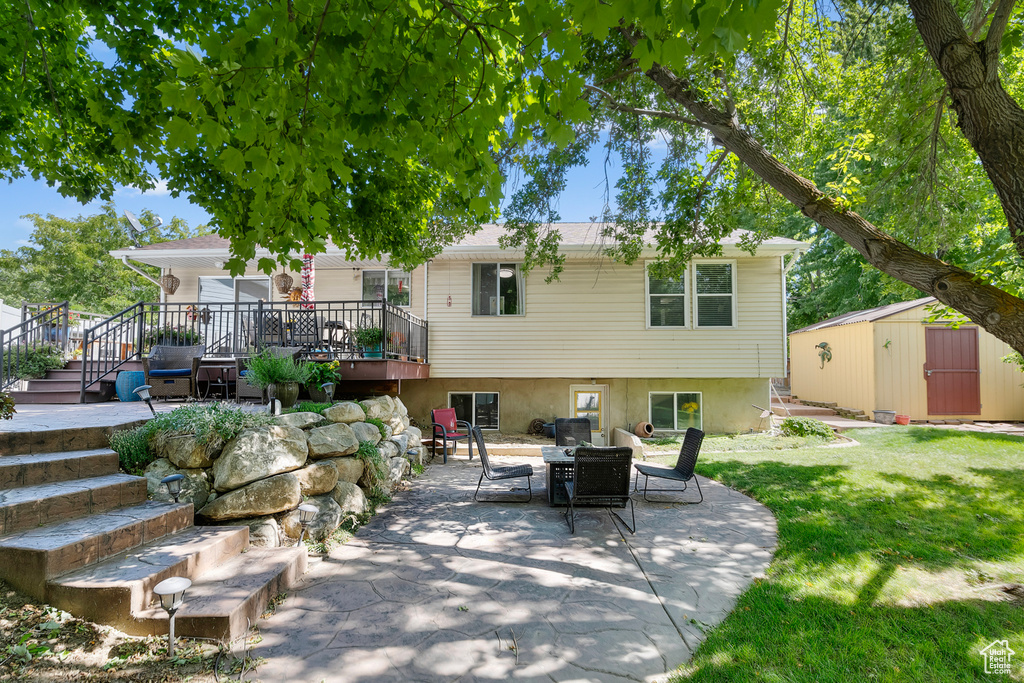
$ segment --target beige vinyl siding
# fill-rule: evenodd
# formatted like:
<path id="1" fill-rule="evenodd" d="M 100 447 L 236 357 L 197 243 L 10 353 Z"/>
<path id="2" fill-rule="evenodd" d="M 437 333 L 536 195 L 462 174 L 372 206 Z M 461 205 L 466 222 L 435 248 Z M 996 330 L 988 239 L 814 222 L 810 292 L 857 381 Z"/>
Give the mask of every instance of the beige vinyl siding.
<path id="1" fill-rule="evenodd" d="M 864 322 L 799 333 L 790 335 L 791 372 L 791 393 L 799 398 L 817 401 L 835 402 L 841 406 L 863 410 L 869 414 L 875 407 L 875 376 L 873 356 L 871 323 Z M 832 359 L 822 367 L 819 351 L 815 346 L 822 342 L 828 342 L 832 352 Z"/>
<path id="2" fill-rule="evenodd" d="M 642 262 L 629 266 L 591 259 L 569 259 L 559 280 L 547 285 L 544 271 L 534 271 L 525 280 L 525 316 L 471 316 L 471 273 L 473 260 L 436 259 L 430 264 L 429 320 L 431 377 L 684 377 L 688 378 L 769 377 L 783 373 L 783 364 L 780 266 L 778 257 L 736 258 L 737 327 L 728 329 L 648 329 L 646 323 L 646 277 Z"/>

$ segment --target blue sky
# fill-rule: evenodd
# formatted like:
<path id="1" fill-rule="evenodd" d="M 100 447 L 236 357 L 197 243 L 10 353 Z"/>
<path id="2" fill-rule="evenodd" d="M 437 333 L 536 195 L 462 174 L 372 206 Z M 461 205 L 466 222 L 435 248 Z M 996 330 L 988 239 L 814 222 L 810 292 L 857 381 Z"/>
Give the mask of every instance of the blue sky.
<path id="1" fill-rule="evenodd" d="M 100 212 L 103 202 L 98 200 L 86 205 L 62 196 L 56 189 L 47 185 L 45 181 L 23 178 L 10 183 L 0 182 L 0 249 L 15 249 L 28 243 L 32 232 L 31 220 L 21 217 L 28 214 L 53 215 L 63 218 L 93 215 Z M 574 170 L 569 179 L 568 187 L 559 200 L 559 211 L 563 221 L 589 221 L 590 217 L 600 213 L 604 198 L 604 147 L 595 147 L 590 154 L 590 162 L 587 167 Z M 211 218 L 203 209 L 193 204 L 184 196 L 173 198 L 162 183 L 155 188 L 144 193 L 132 188 L 121 188 L 114 193 L 113 202 L 119 214 L 126 209 L 138 214 L 144 209 L 149 209 L 169 223 L 173 217 L 179 217 L 192 226 L 207 223 Z M 612 184 L 621 172 L 621 166 L 615 157 L 609 164 L 607 173 Z M 656 145 L 654 150 L 659 162 L 664 152 L 664 145 Z"/>

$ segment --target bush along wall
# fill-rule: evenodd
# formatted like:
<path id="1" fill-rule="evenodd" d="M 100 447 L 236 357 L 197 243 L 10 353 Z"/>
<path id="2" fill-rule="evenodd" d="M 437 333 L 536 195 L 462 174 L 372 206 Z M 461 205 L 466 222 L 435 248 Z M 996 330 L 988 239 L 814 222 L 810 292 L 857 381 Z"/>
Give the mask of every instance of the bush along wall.
<path id="1" fill-rule="evenodd" d="M 345 518 L 368 511 L 369 501 L 386 499 L 415 462 L 421 464 L 421 431 L 411 426 L 407 409 L 398 398 L 383 396 L 358 402 L 341 402 L 317 412 L 295 412 L 275 418 L 273 423 L 247 428 L 226 440 L 214 431 L 198 437 L 194 432 L 159 430 L 149 436 L 148 449 L 155 458 L 144 470 L 151 499 L 172 500 L 160 480 L 173 473 L 185 474 L 180 501 L 194 503 L 197 524 L 248 525 L 253 546 L 273 547 L 294 544 L 301 533 L 297 508 L 302 503 L 314 504 L 319 511 L 308 533 L 314 541 L 326 541 Z"/>

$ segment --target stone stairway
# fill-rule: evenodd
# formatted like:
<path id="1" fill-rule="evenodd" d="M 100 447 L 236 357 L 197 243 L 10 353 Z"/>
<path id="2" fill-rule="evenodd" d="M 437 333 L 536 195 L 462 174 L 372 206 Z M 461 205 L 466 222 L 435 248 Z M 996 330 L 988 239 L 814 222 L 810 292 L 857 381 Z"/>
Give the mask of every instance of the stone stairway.
<path id="1" fill-rule="evenodd" d="M 48 371 L 44 378 L 25 380 L 24 388 L 10 392 L 17 404 L 79 404 L 83 361 L 79 360 L 72 360 L 62 369 Z M 108 379 L 103 379 L 88 388 L 85 395 L 85 403 L 92 403 L 110 401 L 115 395 L 115 373 L 110 374 Z M 117 371 L 132 370 L 142 371 L 141 362 L 131 361 L 119 367 Z"/>
<path id="2" fill-rule="evenodd" d="M 106 448 L 42 452 L 39 447 L 72 442 L 95 446 L 106 430 L 95 427 L 96 435 L 79 428 L 74 439 L 44 432 L 21 434 L 25 439 L 0 441 L 6 447 L 0 460 L 0 578 L 34 598 L 92 621 L 107 624 L 133 635 L 156 635 L 168 633 L 167 614 L 154 603 L 153 587 L 165 578 L 182 575 L 194 581 L 176 618 L 176 634 L 230 641 L 244 634 L 274 596 L 290 587 L 306 571 L 306 548 L 249 549 L 249 527 L 194 527 L 192 505 L 147 501 L 146 479 L 118 473 L 118 455 Z"/>

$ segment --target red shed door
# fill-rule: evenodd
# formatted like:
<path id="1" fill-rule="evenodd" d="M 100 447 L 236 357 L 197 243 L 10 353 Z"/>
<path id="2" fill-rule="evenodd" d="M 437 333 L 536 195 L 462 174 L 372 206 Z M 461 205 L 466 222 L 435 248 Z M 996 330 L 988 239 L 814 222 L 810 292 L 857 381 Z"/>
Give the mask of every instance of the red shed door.
<path id="1" fill-rule="evenodd" d="M 951 329 L 947 328 L 926 328 L 926 360 L 924 371 L 927 383 L 928 412 L 932 415 L 976 415 L 981 413 L 978 338 L 978 328 Z"/>

